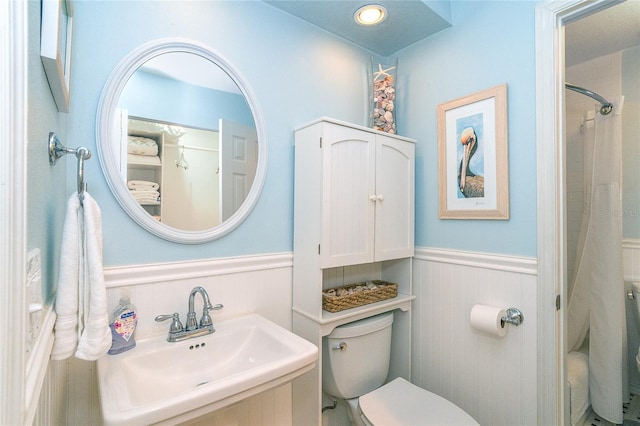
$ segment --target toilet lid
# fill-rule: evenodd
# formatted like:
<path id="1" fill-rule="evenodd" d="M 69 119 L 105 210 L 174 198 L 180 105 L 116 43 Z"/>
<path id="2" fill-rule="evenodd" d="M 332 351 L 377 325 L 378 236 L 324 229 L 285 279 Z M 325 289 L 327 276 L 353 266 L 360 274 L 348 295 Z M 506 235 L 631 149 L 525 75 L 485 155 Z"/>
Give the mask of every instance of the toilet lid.
<path id="1" fill-rule="evenodd" d="M 414 385 L 402 378 L 396 378 L 391 382 L 359 398 L 359 405 L 362 412 L 369 422 L 376 426 L 395 425 L 419 425 L 423 426 L 436 425 L 479 425 L 473 418 L 460 408 L 451 402 L 441 397 Z"/>

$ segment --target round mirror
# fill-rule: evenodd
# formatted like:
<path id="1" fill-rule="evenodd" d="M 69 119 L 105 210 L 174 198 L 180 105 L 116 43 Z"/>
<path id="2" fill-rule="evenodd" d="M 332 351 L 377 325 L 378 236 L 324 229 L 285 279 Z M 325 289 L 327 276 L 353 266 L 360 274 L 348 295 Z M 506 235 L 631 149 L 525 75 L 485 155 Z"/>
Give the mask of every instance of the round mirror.
<path id="1" fill-rule="evenodd" d="M 200 243 L 217 239 L 237 227 L 248 215 L 257 201 L 266 176 L 267 139 L 261 113 L 248 86 L 226 60 L 206 46 L 181 39 L 165 39 L 147 43 L 127 55 L 116 67 L 107 81 L 99 102 L 97 114 L 97 145 L 99 157 L 108 185 L 124 210 L 144 229 L 166 240 L 183 243 Z"/>

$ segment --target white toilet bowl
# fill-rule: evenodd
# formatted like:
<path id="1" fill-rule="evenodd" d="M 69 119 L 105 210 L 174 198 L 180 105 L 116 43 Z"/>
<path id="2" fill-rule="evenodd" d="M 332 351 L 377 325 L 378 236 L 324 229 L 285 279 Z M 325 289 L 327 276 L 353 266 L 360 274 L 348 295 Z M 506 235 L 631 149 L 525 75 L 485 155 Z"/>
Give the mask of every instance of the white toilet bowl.
<path id="1" fill-rule="evenodd" d="M 348 403 L 350 420 L 358 426 L 413 426 L 479 425 L 472 417 L 453 403 L 433 393 L 414 385 L 402 378 L 396 378 L 385 384 L 389 368 L 393 314 L 390 312 L 339 326 L 323 341 L 323 390 L 335 398 L 343 399 Z"/>
<path id="2" fill-rule="evenodd" d="M 357 426 L 395 425 L 419 425 L 423 426 L 464 425 L 475 426 L 479 425 L 470 415 L 448 400 L 414 385 L 402 378 L 397 378 L 385 385 L 369 393 L 347 401 L 352 414 L 352 419 Z"/>

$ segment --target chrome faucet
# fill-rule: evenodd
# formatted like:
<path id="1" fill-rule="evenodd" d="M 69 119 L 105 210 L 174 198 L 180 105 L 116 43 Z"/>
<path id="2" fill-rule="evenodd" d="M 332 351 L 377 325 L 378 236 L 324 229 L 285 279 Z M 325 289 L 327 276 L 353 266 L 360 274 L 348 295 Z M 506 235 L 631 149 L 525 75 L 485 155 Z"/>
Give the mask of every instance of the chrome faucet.
<path id="1" fill-rule="evenodd" d="M 203 287 L 197 286 L 192 289 L 189 296 L 189 304 L 186 324 L 185 328 L 180 321 L 178 312 L 168 315 L 158 315 L 155 319 L 156 322 L 172 319 L 172 323 L 168 334 L 167 341 L 172 342 L 176 342 L 213 333 L 215 330 L 209 311 L 222 309 L 224 305 L 220 304 L 212 305 L 207 292 Z M 203 313 L 198 324 L 194 307 L 194 301 L 197 293 L 201 294 L 203 301 Z"/>

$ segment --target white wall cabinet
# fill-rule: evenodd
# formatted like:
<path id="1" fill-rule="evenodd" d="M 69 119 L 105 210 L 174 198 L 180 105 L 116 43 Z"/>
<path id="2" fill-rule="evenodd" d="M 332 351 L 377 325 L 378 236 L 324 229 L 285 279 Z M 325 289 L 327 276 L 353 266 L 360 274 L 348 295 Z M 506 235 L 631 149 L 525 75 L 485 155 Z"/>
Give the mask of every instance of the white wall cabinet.
<path id="1" fill-rule="evenodd" d="M 322 400 L 322 340 L 337 326 L 388 311 L 394 311 L 393 342 L 389 379 L 400 377 L 410 379 L 411 341 L 410 337 L 412 290 L 412 257 L 414 253 L 414 180 L 415 144 L 414 140 L 327 118 L 322 118 L 299 129 L 295 134 L 293 318 L 293 330 L 319 347 L 319 362 L 316 368 L 294 382 L 294 424 L 320 424 Z M 322 310 L 322 290 L 372 279 L 380 279 L 397 283 L 399 287 L 398 297 L 331 314 Z"/>
<path id="2" fill-rule="evenodd" d="M 412 256 L 414 248 L 413 220 L 414 216 L 414 143 L 348 126 L 324 122 L 299 131 L 300 140 L 296 149 L 309 149 L 313 144 L 313 140 L 307 141 L 307 137 L 322 131 L 320 148 L 322 164 L 322 206 L 320 254 L 322 268 L 365 263 Z M 301 176 L 301 179 L 318 178 Z"/>

